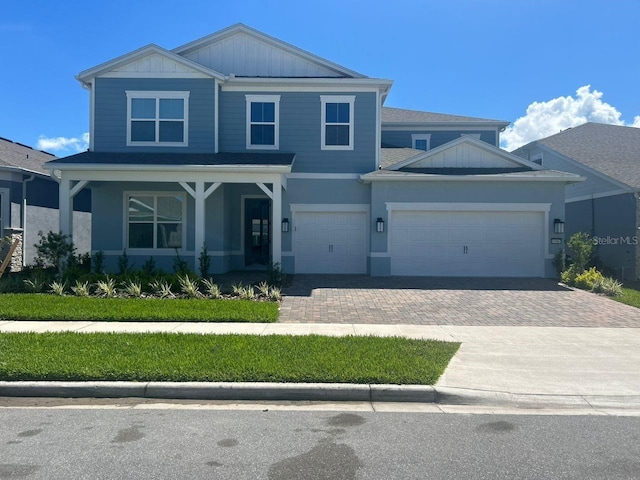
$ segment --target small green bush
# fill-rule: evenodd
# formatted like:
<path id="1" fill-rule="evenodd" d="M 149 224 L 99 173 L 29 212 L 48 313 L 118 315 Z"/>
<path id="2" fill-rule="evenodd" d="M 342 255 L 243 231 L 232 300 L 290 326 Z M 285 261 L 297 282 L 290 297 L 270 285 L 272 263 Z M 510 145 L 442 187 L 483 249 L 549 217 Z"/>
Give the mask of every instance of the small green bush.
<path id="1" fill-rule="evenodd" d="M 575 276 L 575 286 L 582 289 L 587 290 L 593 290 L 597 282 L 602 282 L 604 276 L 593 267 Z"/>
<path id="2" fill-rule="evenodd" d="M 577 273 L 579 274 L 585 271 L 591 259 L 594 245 L 588 233 L 583 232 L 579 232 L 572 235 L 567 243 L 568 246 L 572 253 L 572 265 Z"/>
<path id="3" fill-rule="evenodd" d="M 622 283 L 611 277 L 602 277 L 594 282 L 593 291 L 597 293 L 601 293 L 605 295 L 614 297 L 622 295 L 623 292 L 622 287 Z"/>
<path id="4" fill-rule="evenodd" d="M 41 267 L 55 267 L 60 278 L 62 276 L 68 257 L 74 257 L 76 249 L 71 240 L 71 236 L 60 233 L 55 233 L 50 231 L 45 235 L 41 230 L 38 234 L 39 239 L 38 243 L 34 244 L 37 253 L 36 264 Z"/>
<path id="5" fill-rule="evenodd" d="M 577 274 L 573 265 L 562 272 L 560 276 L 561 282 L 571 286 L 575 285 L 575 281 Z"/>

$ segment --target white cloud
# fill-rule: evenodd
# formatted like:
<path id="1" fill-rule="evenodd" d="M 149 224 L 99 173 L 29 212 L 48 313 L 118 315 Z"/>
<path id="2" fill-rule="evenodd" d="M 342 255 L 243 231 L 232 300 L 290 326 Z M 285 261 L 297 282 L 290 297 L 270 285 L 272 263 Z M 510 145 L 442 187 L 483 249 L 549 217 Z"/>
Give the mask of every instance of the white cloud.
<path id="1" fill-rule="evenodd" d="M 570 96 L 560 97 L 544 102 L 534 102 L 527 107 L 526 115 L 519 118 L 509 126 L 501 136 L 501 146 L 507 150 L 511 151 L 529 142 L 555 134 L 561 131 L 590 121 L 594 122 L 618 125 L 625 125 L 621 118 L 621 112 L 611 105 L 601 100 L 603 93 L 596 90 L 591 90 L 590 84 L 577 89 L 575 97 Z M 640 127 L 640 116 L 636 116 L 631 126 Z"/>
<path id="2" fill-rule="evenodd" d="M 38 149 L 52 152 L 81 152 L 87 150 L 89 145 L 89 132 L 83 134 L 78 138 L 74 137 L 70 138 L 64 137 L 47 137 L 42 135 L 38 138 L 37 147 Z"/>

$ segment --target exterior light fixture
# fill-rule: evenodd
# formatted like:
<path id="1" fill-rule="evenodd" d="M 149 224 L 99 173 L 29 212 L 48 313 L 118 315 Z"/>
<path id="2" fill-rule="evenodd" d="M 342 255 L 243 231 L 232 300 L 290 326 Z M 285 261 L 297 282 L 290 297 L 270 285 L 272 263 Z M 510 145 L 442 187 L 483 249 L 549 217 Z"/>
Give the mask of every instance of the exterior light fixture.
<path id="1" fill-rule="evenodd" d="M 384 232 L 384 220 L 380 217 L 378 217 L 376 223 L 376 231 L 380 233 Z"/>
<path id="2" fill-rule="evenodd" d="M 564 234 L 565 224 L 566 223 L 559 219 L 555 219 L 554 222 L 554 233 L 557 234 Z"/>
<path id="3" fill-rule="evenodd" d="M 283 218 L 282 220 L 281 227 L 281 231 L 287 233 L 285 232 L 289 232 L 289 219 L 287 218 Z"/>

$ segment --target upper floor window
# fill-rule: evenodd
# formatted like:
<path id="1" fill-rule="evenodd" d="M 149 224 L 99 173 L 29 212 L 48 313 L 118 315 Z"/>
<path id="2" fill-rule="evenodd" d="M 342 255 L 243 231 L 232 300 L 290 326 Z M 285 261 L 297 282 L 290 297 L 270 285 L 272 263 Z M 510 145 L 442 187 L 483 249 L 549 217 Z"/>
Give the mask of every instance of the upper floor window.
<path id="1" fill-rule="evenodd" d="M 246 131 L 246 149 L 279 149 L 279 109 L 280 95 L 246 95 L 246 116 L 247 120 Z"/>
<path id="2" fill-rule="evenodd" d="M 355 96 L 337 96 L 321 95 L 321 150 L 353 150 L 354 146 L 354 108 Z"/>
<path id="3" fill-rule="evenodd" d="M 188 146 L 188 106 L 189 92 L 168 91 L 164 92 L 154 91 L 127 91 L 128 116 L 127 123 L 127 146 Z"/>
<path id="4" fill-rule="evenodd" d="M 420 150 L 424 150 L 426 151 L 430 149 L 430 140 L 431 134 L 412 134 L 412 148 Z"/>
<path id="5" fill-rule="evenodd" d="M 164 248 L 173 248 L 182 249 L 185 211 L 185 196 L 180 193 L 166 193 L 158 194 L 157 193 L 126 194 L 127 216 L 127 248 L 136 249 L 145 248 L 149 249 Z"/>

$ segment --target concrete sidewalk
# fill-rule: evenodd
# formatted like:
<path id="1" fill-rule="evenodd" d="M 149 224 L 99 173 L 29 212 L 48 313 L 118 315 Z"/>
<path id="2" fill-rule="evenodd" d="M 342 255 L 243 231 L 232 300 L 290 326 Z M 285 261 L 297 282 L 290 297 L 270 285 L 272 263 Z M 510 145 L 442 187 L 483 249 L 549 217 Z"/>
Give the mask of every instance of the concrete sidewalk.
<path id="1" fill-rule="evenodd" d="M 0 332 L 34 331 L 119 332 L 161 332 L 219 334 L 226 333 L 269 334 L 293 334 L 402 336 L 412 338 L 429 338 L 461 342 L 462 346 L 435 387 L 436 392 L 455 401 L 466 398 L 473 403 L 475 398 L 484 403 L 509 401 L 520 402 L 527 398 L 537 399 L 566 397 L 569 403 L 581 398 L 586 401 L 640 405 L 640 328 L 595 328 L 456 326 L 328 324 L 306 324 L 182 323 L 93 322 L 47 322 L 1 321 Z M 456 391 L 460 393 L 459 399 L 454 398 Z"/>

